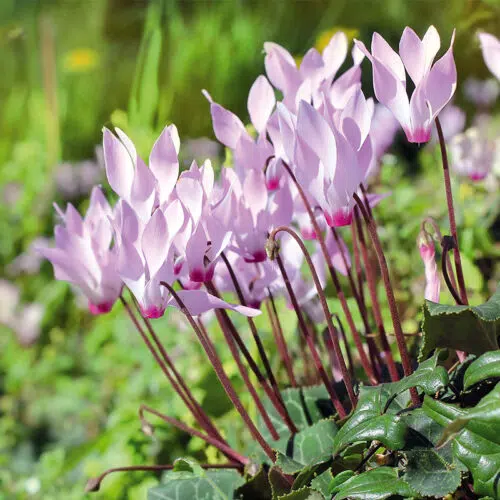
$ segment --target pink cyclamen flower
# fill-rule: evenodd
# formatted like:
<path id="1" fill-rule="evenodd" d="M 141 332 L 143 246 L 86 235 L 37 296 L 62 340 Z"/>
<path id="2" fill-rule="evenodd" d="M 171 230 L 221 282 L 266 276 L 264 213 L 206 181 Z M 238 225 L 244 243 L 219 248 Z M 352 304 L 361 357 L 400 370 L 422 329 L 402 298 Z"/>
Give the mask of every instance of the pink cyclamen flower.
<path id="1" fill-rule="evenodd" d="M 361 41 L 354 41 L 372 63 L 373 73 L 373 84 L 376 97 L 383 104 L 390 109 L 402 126 L 409 142 L 422 143 L 429 141 L 431 135 L 432 123 L 439 113 L 452 97 L 457 86 L 457 74 L 453 54 L 453 45 L 455 33 L 453 33 L 449 49 L 440 59 L 433 64 L 434 59 L 440 47 L 440 36 L 432 25 L 421 40 L 411 28 L 405 28 L 401 37 L 398 55 L 377 32 L 372 35 L 371 53 Z M 406 70 L 415 86 L 412 96 L 408 99 L 406 87 Z"/>
<path id="2" fill-rule="evenodd" d="M 419 252 L 424 263 L 426 283 L 424 296 L 426 300 L 429 300 L 435 302 L 439 302 L 440 292 L 440 287 L 441 285 L 436 262 L 435 257 L 435 247 L 433 242 L 425 234 L 419 237 Z"/>
<path id="3" fill-rule="evenodd" d="M 493 35 L 484 32 L 478 34 L 485 63 L 488 68 L 495 77 L 500 81 L 500 40 Z"/>
<path id="4" fill-rule="evenodd" d="M 88 299 L 90 313 L 99 314 L 109 312 L 121 292 L 122 282 L 115 268 L 116 252 L 114 248 L 110 248 L 112 237 L 112 228 L 109 219 L 112 214 L 112 210 L 99 187 L 95 187 L 92 192 L 89 208 L 84 220 L 70 203 L 65 212 L 58 210 L 63 222 L 55 227 L 55 247 L 51 248 L 45 247 L 38 248 L 39 252 L 52 263 L 56 279 L 66 281 L 78 287 Z"/>

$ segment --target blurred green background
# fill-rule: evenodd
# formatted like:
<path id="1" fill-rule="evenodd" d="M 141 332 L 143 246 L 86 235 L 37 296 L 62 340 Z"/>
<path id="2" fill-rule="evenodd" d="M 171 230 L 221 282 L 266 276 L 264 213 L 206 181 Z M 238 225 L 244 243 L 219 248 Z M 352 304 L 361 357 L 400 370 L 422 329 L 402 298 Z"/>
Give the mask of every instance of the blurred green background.
<path id="1" fill-rule="evenodd" d="M 209 107 L 200 90 L 206 88 L 214 99 L 247 120 L 246 97 L 253 80 L 264 71 L 262 43 L 271 40 L 281 44 L 299 58 L 311 46 L 323 47 L 338 28 L 366 41 L 378 30 L 395 46 L 404 27 L 410 24 L 419 34 L 434 23 L 446 45 L 455 26 L 457 33 L 455 53 L 460 78 L 456 101 L 472 116 L 475 110 L 464 99 L 459 86 L 468 76 L 488 77 L 475 36 L 478 29 L 500 34 L 500 2 L 496 0 L 337 0 L 281 1 L 1 0 L 0 5 L 0 279 L 0 499 L 81 499 L 86 478 L 112 466 L 171 462 L 176 456 L 190 454 L 204 460 L 217 459 L 214 451 L 172 429 L 160 428 L 153 440 L 142 435 L 136 411 L 142 402 L 189 422 L 190 417 L 170 389 L 118 306 L 108 316 L 91 317 L 66 284 L 53 281 L 51 266 L 39 262 L 33 250 L 34 239 L 51 236 L 55 219 L 51 202 L 72 202 L 82 210 L 91 185 L 104 181 L 98 150 L 102 126 L 119 126 L 127 131 L 145 156 L 164 124 L 176 122 L 183 142 L 183 159 L 207 152 L 221 160 L 224 153 L 205 141 L 185 141 L 202 137 L 213 139 Z M 411 148 L 399 139 L 390 162 L 382 169 L 381 188 L 393 190 L 393 197 L 381 206 L 378 213 L 408 330 L 417 331 L 423 286 L 423 269 L 414 244 L 422 217 L 433 214 L 445 226 L 445 204 L 441 189 L 440 160 L 433 147 Z M 498 280 L 498 196 L 480 187 L 456 182 L 455 189 L 467 277 L 476 301 L 484 299 Z M 190 332 L 184 329 L 176 313 L 156 323 L 160 334 L 178 361 L 178 366 L 212 415 L 220 418 L 222 427 L 237 441 L 239 429 L 225 399 Z M 108 478 L 95 498 L 118 499 L 144 499 L 148 488 L 159 480 L 154 474 L 133 473 Z M 366 65 L 364 89 L 370 90 L 370 72 Z M 272 351 L 270 335 L 263 320 L 264 338 Z M 288 334 L 294 336 L 292 317 Z"/>

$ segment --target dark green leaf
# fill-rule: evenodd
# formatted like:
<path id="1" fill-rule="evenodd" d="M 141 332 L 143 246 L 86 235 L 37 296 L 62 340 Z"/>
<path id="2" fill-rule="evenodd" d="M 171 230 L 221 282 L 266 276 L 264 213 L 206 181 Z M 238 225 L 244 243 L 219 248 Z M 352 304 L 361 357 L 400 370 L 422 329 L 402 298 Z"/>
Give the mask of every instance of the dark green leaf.
<path id="1" fill-rule="evenodd" d="M 271 486 L 272 494 L 273 499 L 274 499 L 289 492 L 291 489 L 291 482 L 288 482 L 283 473 L 276 467 L 272 467 L 269 471 L 268 478 Z"/>
<path id="2" fill-rule="evenodd" d="M 458 488 L 461 482 L 461 473 L 455 465 L 447 463 L 434 448 L 417 448 L 404 453 L 408 461 L 405 473 L 403 479 L 415 490 L 424 496 L 432 496 L 441 497 L 453 492 Z"/>
<path id="3" fill-rule="evenodd" d="M 256 475 L 250 478 L 246 483 L 239 487 L 236 491 L 235 497 L 241 500 L 253 500 L 257 499 L 266 500 L 272 500 L 272 491 L 267 472 L 262 466 Z"/>
<path id="4" fill-rule="evenodd" d="M 481 495 L 500 496 L 500 443 L 499 422 L 489 422 L 470 420 L 456 436 L 452 443 L 453 455 L 470 470 L 473 478 L 475 493 Z M 445 428 L 454 421 L 467 416 L 467 410 L 435 400 L 429 397 L 425 397 L 423 405 L 424 412 Z"/>
<path id="5" fill-rule="evenodd" d="M 328 492 L 330 495 L 339 490 L 341 485 L 356 474 L 351 470 L 346 470 L 337 474 L 336 474 L 330 482 L 328 488 Z"/>
<path id="6" fill-rule="evenodd" d="M 398 477 L 398 471 L 396 468 L 384 467 L 379 467 L 350 478 L 334 489 L 333 493 L 336 493 L 335 500 L 341 500 L 347 498 L 353 499 L 374 500 L 381 500 L 396 495 L 401 496 L 406 498 L 415 496 L 415 492 L 412 489 L 403 479 Z"/>
<path id="7" fill-rule="evenodd" d="M 446 442 L 452 438 L 464 428 L 468 422 L 474 419 L 475 422 L 481 422 L 488 423 L 499 426 L 500 430 L 500 383 L 495 386 L 495 388 L 487 395 L 473 408 L 466 409 L 462 416 L 452 421 L 446 428 L 441 439 L 442 443 Z M 498 440 L 496 444 L 500 444 Z"/>
<path id="8" fill-rule="evenodd" d="M 320 474 L 312 480 L 310 485 L 312 489 L 320 492 L 324 497 L 329 498 L 329 488 L 330 484 L 333 479 L 332 471 L 328 469 Z"/>
<path id="9" fill-rule="evenodd" d="M 450 348 L 480 355 L 488 351 L 499 349 L 497 339 L 500 322 L 500 287 L 498 287 L 494 295 L 485 303 L 479 306 L 454 306 L 439 304 L 426 300 L 424 307 L 423 340 L 420 357 L 425 358 L 434 349 L 439 347 Z"/>
<path id="10" fill-rule="evenodd" d="M 291 492 L 282 496 L 277 497 L 278 500 L 323 500 L 323 496 L 318 492 L 311 489 L 311 488 L 306 487 L 301 489 Z"/>
<path id="11" fill-rule="evenodd" d="M 464 389 L 467 389 L 473 385 L 489 378 L 500 378 L 500 350 L 487 352 L 471 363 L 464 375 Z"/>

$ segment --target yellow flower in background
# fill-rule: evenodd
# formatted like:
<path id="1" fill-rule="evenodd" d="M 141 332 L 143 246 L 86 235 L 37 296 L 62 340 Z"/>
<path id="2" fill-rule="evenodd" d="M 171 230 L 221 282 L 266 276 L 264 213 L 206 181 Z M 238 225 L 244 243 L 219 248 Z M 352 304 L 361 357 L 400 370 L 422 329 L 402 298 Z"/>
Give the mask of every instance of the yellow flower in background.
<path id="1" fill-rule="evenodd" d="M 328 30 L 321 32 L 316 39 L 315 48 L 320 52 L 322 52 L 329 42 L 334 34 L 342 30 L 346 35 L 350 43 L 355 37 L 359 36 L 359 30 L 355 29 L 336 26 Z"/>
<path id="2" fill-rule="evenodd" d="M 99 64 L 99 55 L 97 51 L 89 48 L 81 48 L 79 49 L 75 49 L 66 53 L 63 62 L 63 67 L 66 72 L 86 72 L 95 69 Z"/>

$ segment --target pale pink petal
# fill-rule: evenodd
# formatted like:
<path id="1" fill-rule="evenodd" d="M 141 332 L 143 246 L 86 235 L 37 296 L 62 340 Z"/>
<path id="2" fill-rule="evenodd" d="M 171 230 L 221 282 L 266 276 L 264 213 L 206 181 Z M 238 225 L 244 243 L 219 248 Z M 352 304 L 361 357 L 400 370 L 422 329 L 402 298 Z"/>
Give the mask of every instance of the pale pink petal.
<path id="1" fill-rule="evenodd" d="M 399 51 L 401 58 L 408 73 L 415 85 L 418 85 L 424 76 L 426 71 L 426 56 L 423 43 L 413 29 L 406 27 L 404 30 L 400 40 Z"/>
<path id="2" fill-rule="evenodd" d="M 432 116 L 434 119 L 453 96 L 457 86 L 457 73 L 453 53 L 453 46 L 455 33 L 454 31 L 449 49 L 433 66 L 425 82 L 425 93 L 430 105 L 432 112 Z"/>
<path id="3" fill-rule="evenodd" d="M 211 112 L 214 131 L 216 138 L 227 147 L 234 149 L 242 134 L 246 134 L 244 126 L 240 119 L 234 114 L 216 103 L 211 103 Z"/>
<path id="4" fill-rule="evenodd" d="M 177 183 L 176 188 L 177 195 L 192 218 L 194 223 L 197 224 L 202 214 L 203 195 L 203 188 L 199 181 L 182 175 Z"/>
<path id="5" fill-rule="evenodd" d="M 272 84 L 284 93 L 294 92 L 300 83 L 300 76 L 294 60 L 290 53 L 277 44 L 271 42 L 263 43 L 266 54 L 265 59 L 265 66 L 267 75 Z"/>
<path id="6" fill-rule="evenodd" d="M 195 316 L 214 309 L 231 309 L 245 316 L 252 317 L 260 315 L 261 311 L 247 307 L 230 304 L 202 290 L 181 290 L 176 292 L 179 297 L 192 315 Z M 176 301 L 173 297 L 169 300 L 169 305 L 179 308 L 179 307 Z"/>
<path id="7" fill-rule="evenodd" d="M 486 33 L 479 33 L 478 36 L 480 41 L 483 57 L 486 65 L 491 72 L 496 78 L 500 80 L 500 41 L 494 36 L 490 34 Z"/>
<path id="8" fill-rule="evenodd" d="M 156 141 L 152 149 L 149 160 L 150 168 L 158 182 L 159 196 L 159 200 L 160 204 L 167 200 L 173 190 L 179 174 L 178 152 L 179 148 L 176 144 L 178 137 L 177 129 L 173 124 L 164 128 L 161 134 Z"/>
<path id="9" fill-rule="evenodd" d="M 337 72 L 345 60 L 348 48 L 348 42 L 346 34 L 340 30 L 339 32 L 335 33 L 328 44 L 324 49 L 322 53 L 322 57 L 324 62 L 324 77 L 328 80 L 334 78 Z"/>
<path id="10" fill-rule="evenodd" d="M 303 100 L 300 105 L 297 120 L 297 133 L 307 144 L 312 151 L 316 154 L 323 164 L 325 168 L 325 173 L 327 178 L 332 178 L 335 173 L 337 159 L 335 138 L 330 127 L 321 114 L 310 105 Z"/>
<path id="11" fill-rule="evenodd" d="M 135 174 L 130 195 L 130 204 L 143 220 L 147 220 L 151 214 L 155 199 L 155 194 L 156 180 L 151 171 L 144 163 L 141 158 L 137 157 L 137 161 L 135 170 Z"/>
<path id="12" fill-rule="evenodd" d="M 158 208 L 151 217 L 144 230 L 141 241 L 142 245 L 142 249 L 148 269 L 150 278 L 154 277 L 165 261 L 167 257 L 170 245 L 166 219 L 162 211 Z"/>
<path id="13" fill-rule="evenodd" d="M 247 105 L 251 121 L 258 133 L 260 134 L 264 132 L 266 125 L 275 105 L 276 101 L 273 89 L 264 75 L 260 75 L 253 84 L 249 92 Z"/>
<path id="14" fill-rule="evenodd" d="M 375 32 L 372 37 L 371 51 L 373 58 L 377 59 L 403 83 L 406 81 L 405 69 L 400 57 L 390 46 L 382 36 Z"/>
<path id="15" fill-rule="evenodd" d="M 134 176 L 134 167 L 133 160 L 124 144 L 106 128 L 103 129 L 103 147 L 105 162 L 106 174 L 111 188 L 120 196 L 127 199 L 129 197 Z"/>

